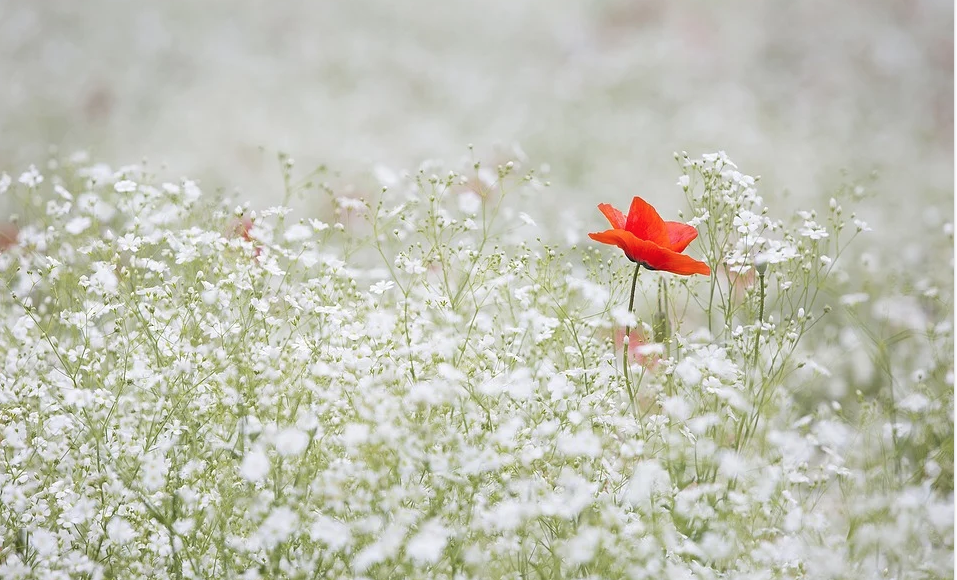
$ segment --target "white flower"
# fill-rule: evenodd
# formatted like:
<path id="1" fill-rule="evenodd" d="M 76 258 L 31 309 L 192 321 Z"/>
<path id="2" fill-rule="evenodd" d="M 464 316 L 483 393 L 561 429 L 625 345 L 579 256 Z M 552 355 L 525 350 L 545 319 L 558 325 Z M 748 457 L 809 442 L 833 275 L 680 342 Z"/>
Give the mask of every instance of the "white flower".
<path id="1" fill-rule="evenodd" d="M 748 234 L 752 234 L 756 232 L 764 226 L 764 220 L 762 216 L 747 210 L 743 210 L 733 218 L 733 224 L 739 233 Z"/>
<path id="2" fill-rule="evenodd" d="M 613 321 L 617 326 L 635 328 L 637 325 L 637 318 L 635 313 L 630 311 L 625 305 L 617 305 L 612 308 L 610 314 Z"/>
<path id="3" fill-rule="evenodd" d="M 240 472 L 244 479 L 251 482 L 258 482 L 265 478 L 270 469 L 270 463 L 268 458 L 262 450 L 257 448 L 247 453 L 244 457 L 240 467 Z"/>
<path id="4" fill-rule="evenodd" d="M 344 196 L 336 197 L 336 202 L 339 207 L 345 210 L 354 210 L 359 211 L 365 209 L 365 203 L 360 199 Z"/>
<path id="5" fill-rule="evenodd" d="M 88 497 L 81 497 L 73 500 L 69 507 L 62 516 L 64 521 L 71 524 L 82 524 L 94 517 L 98 503 Z"/>
<path id="6" fill-rule="evenodd" d="M 395 286 L 394 282 L 390 280 L 386 281 L 381 281 L 371 286 L 369 290 L 374 294 L 381 295 Z"/>
<path id="7" fill-rule="evenodd" d="M 176 534 L 181 535 L 185 535 L 189 533 L 195 526 L 195 521 L 192 519 L 181 519 L 174 522 L 173 526 L 173 530 Z"/>
<path id="8" fill-rule="evenodd" d="M 853 293 L 843 295 L 840 299 L 840 303 L 845 306 L 852 307 L 865 302 L 869 300 L 870 296 L 866 293 Z"/>
<path id="9" fill-rule="evenodd" d="M 533 226 L 533 227 L 537 226 L 536 222 L 525 212 L 519 212 L 519 218 L 527 225 Z"/>
<path id="10" fill-rule="evenodd" d="M 687 386 L 692 386 L 699 385 L 703 377 L 697 360 L 693 358 L 687 357 L 681 360 L 675 368 L 675 375 Z"/>
<path id="11" fill-rule="evenodd" d="M 193 202 L 197 200 L 202 195 L 202 191 L 194 181 L 188 180 L 183 181 L 183 192 L 184 196 L 189 202 Z"/>
<path id="12" fill-rule="evenodd" d="M 710 217 L 710 211 L 705 211 L 700 215 L 696 216 L 689 221 L 688 225 L 695 228 L 705 221 Z"/>
<path id="13" fill-rule="evenodd" d="M 4 193 L 8 190 L 11 183 L 11 178 L 8 174 L 4 172 L 4 173 L 0 174 L 0 194 Z"/>
<path id="14" fill-rule="evenodd" d="M 137 184 L 133 181 L 124 179 L 114 184 L 114 190 L 119 193 L 128 193 L 135 192 L 137 188 Z"/>
<path id="15" fill-rule="evenodd" d="M 89 280 L 89 289 L 101 295 L 114 295 L 117 293 L 119 281 L 111 264 L 104 262 L 97 262 L 93 264 L 94 273 Z"/>
<path id="16" fill-rule="evenodd" d="M 649 507 L 655 495 L 671 491 L 671 481 L 668 472 L 664 470 L 658 461 L 652 460 L 645 460 L 637 464 L 625 492 L 626 499 L 633 505 L 644 507 Z"/>
<path id="17" fill-rule="evenodd" d="M 18 180 L 18 182 L 31 188 L 35 188 L 44 181 L 44 177 L 42 176 L 34 165 L 30 165 L 29 170 L 21 174 Z"/>
<path id="18" fill-rule="evenodd" d="M 669 416 L 679 421 L 686 421 L 691 415 L 692 409 L 688 402 L 682 397 L 674 396 L 676 397 L 668 397 L 663 400 L 661 405 L 664 412 Z"/>
<path id="19" fill-rule="evenodd" d="M 296 242 L 308 239 L 313 235 L 313 228 L 310 227 L 303 224 L 294 224 L 287 229 L 284 235 L 285 240 L 291 242 Z"/>
<path id="20" fill-rule="evenodd" d="M 165 456 L 158 452 L 150 452 L 144 459 L 141 465 L 141 473 L 140 473 L 142 484 L 148 490 L 154 491 L 165 485 L 169 467 L 169 461 Z"/>
<path id="21" fill-rule="evenodd" d="M 812 220 L 806 220 L 802 228 L 800 228 L 798 233 L 803 237 L 807 237 L 813 240 L 819 240 L 828 237 L 829 235 L 826 229 Z"/>
<path id="22" fill-rule="evenodd" d="M 687 175 L 683 175 L 678 178 L 677 185 L 683 189 L 687 189 L 690 185 L 690 177 Z"/>
<path id="23" fill-rule="evenodd" d="M 574 537 L 565 542 L 564 548 L 563 552 L 571 563 L 579 565 L 584 564 L 592 560 L 600 543 L 601 537 L 601 529 L 590 526 L 583 526 Z"/>
<path id="24" fill-rule="evenodd" d="M 600 440 L 592 431 L 588 430 L 572 434 L 564 432 L 558 435 L 557 444 L 558 450 L 565 455 L 571 457 L 579 456 L 596 457 L 601 454 L 602 446 Z"/>
<path id="25" fill-rule="evenodd" d="M 11 329 L 11 333 L 17 341 L 24 342 L 29 335 L 29 330 L 35 326 L 34 320 L 29 316 L 24 315 L 18 319 Z"/>
<path id="26" fill-rule="evenodd" d="M 263 548 L 272 549 L 287 539 L 296 529 L 299 523 L 299 515 L 291 509 L 285 506 L 280 506 L 272 511 L 269 516 L 265 519 L 256 533 L 259 543 Z"/>
<path id="27" fill-rule="evenodd" d="M 220 294 L 220 290 L 215 286 L 204 281 L 204 290 L 201 294 L 201 298 L 204 303 L 211 306 L 219 300 Z"/>
<path id="28" fill-rule="evenodd" d="M 765 240 L 766 248 L 755 256 L 755 263 L 774 264 L 783 263 L 797 258 L 799 254 L 796 247 L 789 243 L 776 240 Z"/>
<path id="29" fill-rule="evenodd" d="M 400 254 L 395 258 L 395 266 L 405 272 L 412 274 L 420 274 L 426 272 L 426 269 L 421 260 L 409 258 Z"/>
<path id="30" fill-rule="evenodd" d="M 357 554 L 353 561 L 353 565 L 356 570 L 363 571 L 373 565 L 383 561 L 392 556 L 400 549 L 405 535 L 405 530 L 401 527 L 397 525 L 392 525 L 381 534 L 376 541 L 366 547 Z"/>
<path id="31" fill-rule="evenodd" d="M 132 233 L 128 233 L 117 239 L 117 246 L 121 251 L 134 253 L 138 252 L 142 239 Z"/>
<path id="32" fill-rule="evenodd" d="M 54 191 L 62 198 L 68 201 L 73 201 L 74 198 L 72 194 L 61 185 L 58 184 L 54 186 Z"/>
<path id="33" fill-rule="evenodd" d="M 57 536 L 53 533 L 44 529 L 39 529 L 30 533 L 29 539 L 30 547 L 34 549 L 41 558 L 46 558 L 55 554 L 59 549 L 59 542 Z"/>
<path id="34" fill-rule="evenodd" d="M 302 431 L 293 427 L 280 430 L 276 435 L 274 444 L 277 452 L 284 457 L 292 457 L 300 455 L 306 448 L 309 442 L 309 436 Z"/>
<path id="35" fill-rule="evenodd" d="M 107 525 L 107 536 L 114 545 L 121 546 L 127 544 L 135 538 L 135 531 L 128 521 L 121 517 L 113 517 Z"/>
<path id="36" fill-rule="evenodd" d="M 79 235 L 92 225 L 92 220 L 88 217 L 80 216 L 74 218 L 67 223 L 64 228 L 67 232 L 73 235 Z"/>
<path id="37" fill-rule="evenodd" d="M 409 540 L 406 546 L 406 551 L 412 560 L 419 563 L 434 564 L 440 560 L 450 532 L 436 520 L 431 520 L 420 527 L 419 532 Z"/>
<path id="38" fill-rule="evenodd" d="M 338 551 L 348 546 L 352 543 L 352 532 L 348 526 L 337 520 L 320 514 L 316 516 L 309 531 L 310 536 L 313 541 L 320 542 L 326 545 L 333 551 Z"/>

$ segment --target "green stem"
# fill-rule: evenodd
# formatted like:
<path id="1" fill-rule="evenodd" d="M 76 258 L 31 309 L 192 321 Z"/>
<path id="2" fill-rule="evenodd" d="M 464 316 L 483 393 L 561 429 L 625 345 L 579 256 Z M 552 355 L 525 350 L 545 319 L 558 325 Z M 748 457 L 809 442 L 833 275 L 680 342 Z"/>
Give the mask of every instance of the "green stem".
<path id="1" fill-rule="evenodd" d="M 757 366 L 758 362 L 758 353 L 761 333 L 763 329 L 763 324 L 765 300 L 765 295 L 764 272 L 759 273 L 759 314 L 758 325 L 755 337 L 755 342 L 753 352 L 753 357 L 754 365 Z"/>
<path id="2" fill-rule="evenodd" d="M 623 339 L 623 364 L 626 381 L 628 380 L 628 357 L 630 334 L 631 326 L 626 324 L 625 333 Z M 631 288 L 629 304 L 629 314 L 633 314 L 634 310 L 635 293 L 636 289 L 638 275 L 641 265 L 639 262 L 636 266 L 633 277 Z"/>

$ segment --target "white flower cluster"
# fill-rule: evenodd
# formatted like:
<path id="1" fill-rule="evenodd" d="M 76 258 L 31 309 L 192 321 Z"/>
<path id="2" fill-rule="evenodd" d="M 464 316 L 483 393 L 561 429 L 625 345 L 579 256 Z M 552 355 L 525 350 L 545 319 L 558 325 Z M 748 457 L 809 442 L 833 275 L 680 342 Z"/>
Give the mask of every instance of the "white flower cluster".
<path id="1" fill-rule="evenodd" d="M 342 195 L 315 220 L 298 221 L 284 207 L 258 212 L 206 200 L 195 183 L 159 184 L 137 167 L 116 171 L 100 166 L 22 181 L 10 193 L 30 199 L 48 187 L 49 204 L 25 204 L 43 214 L 24 214 L 16 246 L 0 251 L 0 312 L 6 329 L 0 339 L 0 578 L 450 578 L 523 577 L 668 578 L 875 577 L 891 569 L 897 578 L 952 574 L 952 455 L 928 436 L 921 447 L 893 447 L 907 433 L 924 433 L 918 413 L 947 406 L 946 394 L 907 398 L 894 430 L 885 434 L 877 407 L 855 422 L 830 405 L 806 409 L 796 395 L 793 350 L 811 318 L 784 306 L 812 303 L 789 294 L 782 276 L 768 292 L 763 319 L 738 332 L 732 313 L 727 333 L 704 331 L 700 316 L 673 317 L 677 331 L 651 350 L 661 361 L 621 373 L 612 321 L 638 322 L 617 310 L 621 294 L 567 251 L 524 240 L 536 219 L 508 208 L 500 191 L 537 187 L 533 180 L 512 178 L 510 164 L 483 180 L 393 175 L 387 193 L 367 203 Z M 772 228 L 762 215 L 753 182 L 719 154 L 694 166 L 712 189 L 696 198 L 706 247 L 726 224 L 729 248 L 746 239 L 768 253 Z M 674 302 L 690 302 L 709 282 L 668 285 Z M 805 260 L 803 245 L 788 260 Z"/>

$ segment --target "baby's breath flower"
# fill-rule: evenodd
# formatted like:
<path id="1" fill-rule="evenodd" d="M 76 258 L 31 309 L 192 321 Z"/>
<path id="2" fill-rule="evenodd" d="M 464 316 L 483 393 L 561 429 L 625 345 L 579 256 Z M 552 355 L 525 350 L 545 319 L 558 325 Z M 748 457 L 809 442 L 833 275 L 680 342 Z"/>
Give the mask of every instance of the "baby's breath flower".
<path id="1" fill-rule="evenodd" d="M 194 183 L 159 184 L 141 167 L 51 167 L 52 190 L 32 188 L 27 206 L 9 225 L 12 243 L 0 245 L 0 318 L 0 562 L 0 578 L 293 578 L 304 570 L 319 577 L 519 577 L 531 570 L 544 577 L 751 577 L 772 571 L 811 578 L 952 575 L 952 454 L 945 443 L 953 407 L 953 321 L 948 319 L 949 282 L 933 268 L 891 290 L 880 276 L 889 261 L 881 247 L 869 247 L 866 262 L 846 259 L 841 228 L 827 232 L 810 210 L 789 221 L 774 218 L 778 200 L 765 207 L 757 183 L 719 152 L 694 160 L 678 155 L 697 238 L 691 247 L 714 267 L 711 277 L 693 281 L 643 269 L 635 280 L 634 309 L 626 308 L 632 273 L 569 243 L 590 226 L 570 207 L 564 224 L 539 219 L 534 242 L 522 226 L 525 206 L 510 190 L 537 200 L 539 183 L 504 161 L 453 168 L 429 162 L 418 175 L 377 173 L 392 186 L 366 203 L 338 185 L 323 183 L 340 214 L 334 226 L 283 207 L 264 210 L 200 198 Z M 932 249 L 902 247 L 909 261 L 933 260 Z M 816 297 L 837 296 L 844 308 L 832 310 Z"/>
<path id="2" fill-rule="evenodd" d="M 72 235 L 79 235 L 89 228 L 92 224 L 92 220 L 88 217 L 83 216 L 79 216 L 70 220 L 64 227 L 66 232 Z"/>
<path id="3" fill-rule="evenodd" d="M 133 181 L 124 179 L 115 183 L 114 186 L 115 191 L 119 193 L 131 193 L 137 190 L 137 184 Z"/>
<path id="4" fill-rule="evenodd" d="M 802 228 L 799 230 L 799 234 L 804 237 L 807 237 L 813 240 L 820 240 L 829 236 L 827 229 L 812 220 L 806 220 Z"/>
<path id="5" fill-rule="evenodd" d="M 275 447 L 279 455 L 286 457 L 292 457 L 300 455 L 306 448 L 309 442 L 309 436 L 302 431 L 296 428 L 286 428 L 279 431 L 275 437 Z"/>
<path id="6" fill-rule="evenodd" d="M 285 240 L 291 242 L 296 242 L 306 240 L 312 237 L 313 232 L 313 228 L 310 227 L 303 224 L 294 224 L 287 229 L 284 235 Z"/>
<path id="7" fill-rule="evenodd" d="M 370 287 L 370 292 L 379 295 L 383 294 L 387 291 L 393 288 L 395 285 L 393 281 L 389 280 L 390 281 L 382 281 L 378 282 Z"/>
<path id="8" fill-rule="evenodd" d="M 44 177 L 40 173 L 34 165 L 30 165 L 28 170 L 20 175 L 18 182 L 30 188 L 36 188 L 44 181 Z"/>
<path id="9" fill-rule="evenodd" d="M 256 449 L 246 454 L 243 459 L 240 468 L 242 477 L 251 482 L 259 482 L 269 473 L 270 467 L 269 459 L 261 449 Z"/>

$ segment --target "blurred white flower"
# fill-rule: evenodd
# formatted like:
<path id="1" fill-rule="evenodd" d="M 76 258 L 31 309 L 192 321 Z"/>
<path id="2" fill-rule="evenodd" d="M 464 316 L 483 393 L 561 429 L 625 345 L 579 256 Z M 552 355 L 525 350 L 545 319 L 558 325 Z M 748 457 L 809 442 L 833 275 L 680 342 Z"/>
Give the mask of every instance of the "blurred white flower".
<path id="1" fill-rule="evenodd" d="M 370 287 L 370 292 L 375 293 L 373 294 L 381 295 L 395 286 L 395 284 L 391 279 L 386 281 L 380 281 Z"/>
<path id="2" fill-rule="evenodd" d="M 72 218 L 63 228 L 69 233 L 73 235 L 78 235 L 82 233 L 92 225 L 92 221 L 90 218 L 83 216 Z"/>
<path id="3" fill-rule="evenodd" d="M 121 193 L 128 193 L 135 192 L 137 188 L 137 184 L 130 180 L 122 180 L 115 183 L 114 186 L 115 191 Z"/>
<path id="4" fill-rule="evenodd" d="M 284 235 L 285 241 L 296 242 L 306 240 L 312 237 L 313 232 L 313 228 L 310 227 L 303 224 L 294 224 L 287 229 Z"/>
<path id="5" fill-rule="evenodd" d="M 268 458 L 262 449 L 256 448 L 246 453 L 240 467 L 240 472 L 244 479 L 251 482 L 258 482 L 265 478 L 270 469 L 270 463 Z"/>
<path id="6" fill-rule="evenodd" d="M 285 457 L 294 457 L 299 455 L 307 448 L 309 441 L 309 435 L 295 427 L 289 427 L 281 430 L 276 434 L 274 443 L 277 453 Z"/>
<path id="7" fill-rule="evenodd" d="M 134 529 L 127 520 L 121 517 L 114 517 L 107 523 L 107 536 L 114 545 L 121 546 L 125 545 L 131 542 L 136 536 Z"/>
<path id="8" fill-rule="evenodd" d="M 435 563 L 439 561 L 447 543 L 449 532 L 438 520 L 431 520 L 420 526 L 419 530 L 409 541 L 406 546 L 406 551 L 412 560 L 421 563 Z"/>
<path id="9" fill-rule="evenodd" d="M 44 181 L 44 177 L 42 176 L 34 165 L 30 165 L 29 170 L 21 174 L 18 180 L 21 184 L 28 186 L 26 187 L 34 188 L 40 185 Z"/>
<path id="10" fill-rule="evenodd" d="M 285 506 L 281 506 L 274 509 L 264 521 L 256 532 L 255 536 L 259 545 L 268 550 L 274 548 L 295 533 L 299 524 L 299 515 L 291 509 Z"/>

